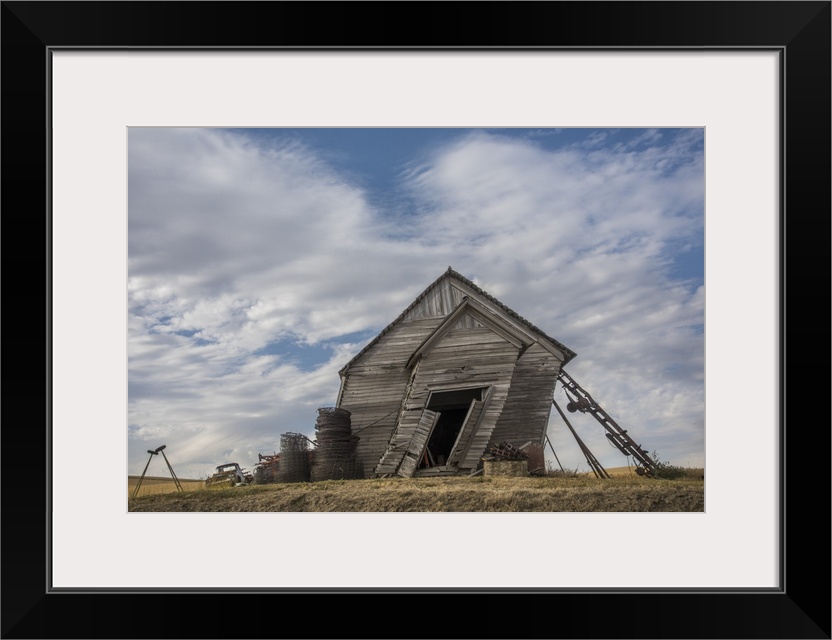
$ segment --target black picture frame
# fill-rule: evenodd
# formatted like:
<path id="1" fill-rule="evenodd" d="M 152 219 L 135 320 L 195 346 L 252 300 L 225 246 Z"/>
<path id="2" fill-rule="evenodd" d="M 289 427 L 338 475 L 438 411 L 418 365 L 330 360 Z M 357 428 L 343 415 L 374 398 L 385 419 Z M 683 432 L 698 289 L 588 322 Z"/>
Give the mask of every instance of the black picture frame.
<path id="1" fill-rule="evenodd" d="M 4 353 L 2 455 L 2 638 L 465 637 L 546 638 L 830 638 L 830 443 L 828 355 L 830 316 L 830 2 L 356 2 L 11 2 L 2 2 L 2 276 Z M 310 590 L 306 592 L 95 592 L 55 593 L 50 590 L 48 544 L 50 504 L 46 469 L 50 468 L 50 190 L 49 109 L 50 51 L 67 47 L 88 49 L 129 48 L 403 48 L 526 49 L 530 47 L 622 50 L 687 48 L 695 50 L 771 49 L 780 52 L 782 88 L 780 265 L 781 459 L 781 587 L 774 590 L 587 590 L 564 592 Z M 540 531 L 538 552 L 557 552 L 557 533 Z M 630 558 L 623 548 L 621 558 L 635 571 L 650 558 Z M 737 473 L 753 473 L 753 466 L 737 461 Z"/>

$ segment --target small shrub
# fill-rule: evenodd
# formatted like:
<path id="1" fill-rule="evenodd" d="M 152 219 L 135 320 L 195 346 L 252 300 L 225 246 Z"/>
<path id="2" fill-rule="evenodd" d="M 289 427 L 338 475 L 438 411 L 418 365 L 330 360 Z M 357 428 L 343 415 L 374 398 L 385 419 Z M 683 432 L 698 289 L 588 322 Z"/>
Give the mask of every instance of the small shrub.
<path id="1" fill-rule="evenodd" d="M 665 461 L 661 461 L 658 456 L 656 450 L 652 454 L 654 465 L 653 474 L 655 478 L 672 480 L 687 477 L 688 475 L 687 470 L 683 467 L 672 465 Z"/>
<path id="2" fill-rule="evenodd" d="M 555 478 L 564 478 L 568 477 L 571 478 L 578 477 L 579 473 L 577 468 L 573 470 L 571 469 L 566 469 L 554 468 L 551 461 L 547 461 L 548 468 L 546 473 L 546 477 Z"/>

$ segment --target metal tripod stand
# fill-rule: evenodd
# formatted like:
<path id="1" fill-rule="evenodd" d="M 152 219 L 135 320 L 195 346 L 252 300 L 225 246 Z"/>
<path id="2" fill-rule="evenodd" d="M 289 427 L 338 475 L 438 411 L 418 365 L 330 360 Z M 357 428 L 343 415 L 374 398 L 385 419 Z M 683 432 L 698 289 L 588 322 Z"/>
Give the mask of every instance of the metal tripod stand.
<path id="1" fill-rule="evenodd" d="M 155 450 L 149 450 L 147 451 L 150 455 L 149 459 L 133 492 L 131 497 L 135 499 L 141 486 L 150 463 L 154 456 L 161 453 L 164 459 L 176 486 L 178 492 L 184 491 L 177 477 L 164 452 L 166 445 L 162 445 Z"/>

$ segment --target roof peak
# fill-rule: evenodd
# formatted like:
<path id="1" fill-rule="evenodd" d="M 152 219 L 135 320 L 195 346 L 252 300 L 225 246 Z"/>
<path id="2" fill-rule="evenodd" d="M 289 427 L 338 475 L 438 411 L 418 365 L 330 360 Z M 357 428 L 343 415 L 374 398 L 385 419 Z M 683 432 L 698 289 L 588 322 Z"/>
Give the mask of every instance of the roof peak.
<path id="1" fill-rule="evenodd" d="M 435 280 L 393 321 L 388 325 L 341 369 L 341 373 L 348 369 L 350 365 L 362 355 L 395 325 L 432 290 L 443 280 L 448 277 L 454 277 L 480 297 L 488 301 L 500 309 L 510 317 L 524 325 L 563 351 L 566 357 L 564 365 L 576 356 L 575 352 L 548 335 L 533 324 L 470 280 L 449 266 L 447 270 Z"/>

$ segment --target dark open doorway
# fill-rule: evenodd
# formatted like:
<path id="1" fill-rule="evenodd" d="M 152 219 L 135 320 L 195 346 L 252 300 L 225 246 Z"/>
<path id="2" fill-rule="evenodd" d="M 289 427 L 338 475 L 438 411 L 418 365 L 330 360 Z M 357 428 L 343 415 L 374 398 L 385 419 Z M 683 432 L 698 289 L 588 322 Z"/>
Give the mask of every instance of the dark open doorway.
<path id="1" fill-rule="evenodd" d="M 424 454 L 421 459 L 418 468 L 424 468 L 445 465 L 453 450 L 472 404 L 473 400 L 482 401 L 483 388 L 467 389 L 432 393 L 427 408 L 440 414 L 430 436 Z"/>

